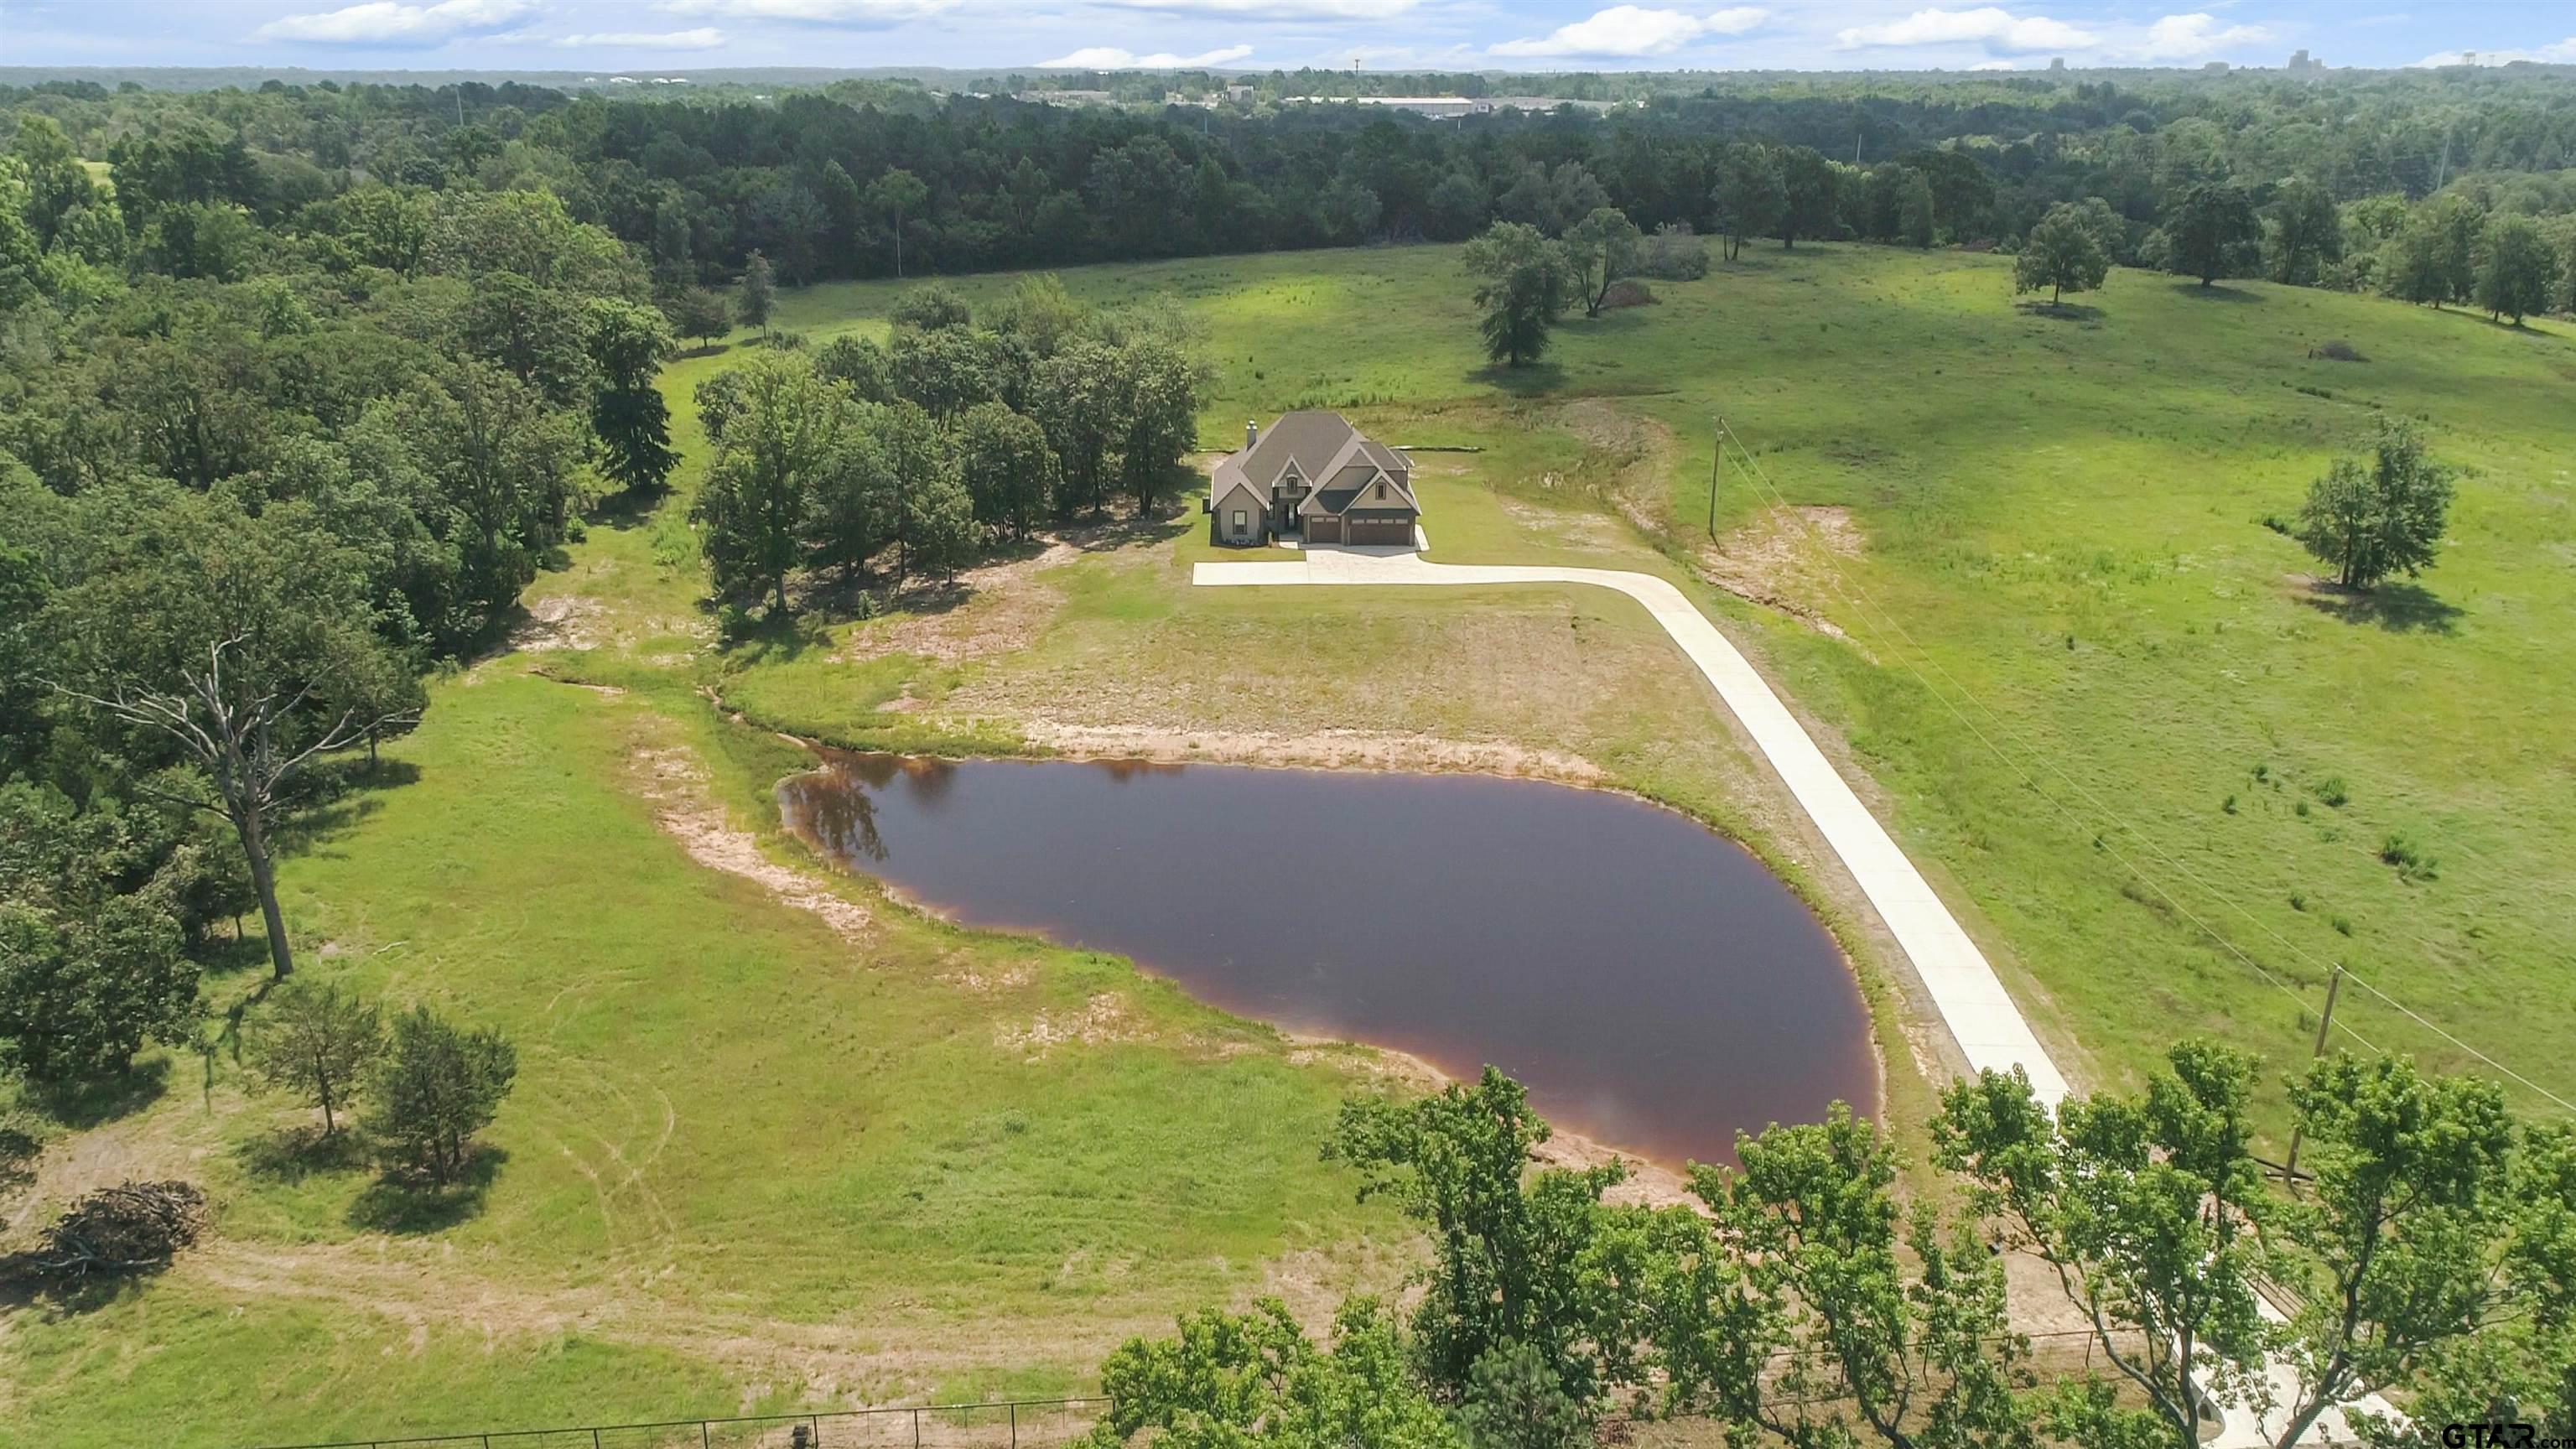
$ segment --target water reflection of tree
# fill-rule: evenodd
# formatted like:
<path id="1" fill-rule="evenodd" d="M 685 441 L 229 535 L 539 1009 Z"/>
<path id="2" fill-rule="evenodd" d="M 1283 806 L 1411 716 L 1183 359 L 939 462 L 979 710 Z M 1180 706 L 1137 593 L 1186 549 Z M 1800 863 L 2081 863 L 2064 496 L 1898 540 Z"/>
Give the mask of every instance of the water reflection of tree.
<path id="1" fill-rule="evenodd" d="M 1122 784 L 1136 778 L 1153 775 L 1178 775 L 1186 768 L 1183 764 L 1134 759 L 1096 761 L 1097 767 L 1104 771 L 1116 782 Z"/>
<path id="2" fill-rule="evenodd" d="M 863 777 L 836 764 L 834 768 L 792 779 L 782 786 L 792 818 L 823 847 L 843 858 L 883 862 L 888 853 L 877 826 L 875 802 Z"/>
<path id="3" fill-rule="evenodd" d="M 953 761 L 932 757 L 892 757 L 899 760 L 905 786 L 910 797 L 926 813 L 937 813 L 956 781 L 957 767 Z"/>

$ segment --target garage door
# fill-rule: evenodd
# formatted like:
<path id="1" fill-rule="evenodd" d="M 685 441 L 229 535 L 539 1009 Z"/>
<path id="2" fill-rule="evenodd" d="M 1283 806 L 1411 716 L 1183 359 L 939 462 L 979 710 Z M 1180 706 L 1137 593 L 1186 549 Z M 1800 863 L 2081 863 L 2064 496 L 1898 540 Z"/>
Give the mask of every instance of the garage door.
<path id="1" fill-rule="evenodd" d="M 1308 520 L 1305 529 L 1307 540 L 1314 542 L 1341 542 L 1342 520 L 1338 518 L 1317 516 Z"/>
<path id="2" fill-rule="evenodd" d="M 1413 537 L 1413 524 L 1405 520 L 1355 520 L 1348 522 L 1348 541 L 1353 544 L 1396 545 L 1411 544 Z"/>

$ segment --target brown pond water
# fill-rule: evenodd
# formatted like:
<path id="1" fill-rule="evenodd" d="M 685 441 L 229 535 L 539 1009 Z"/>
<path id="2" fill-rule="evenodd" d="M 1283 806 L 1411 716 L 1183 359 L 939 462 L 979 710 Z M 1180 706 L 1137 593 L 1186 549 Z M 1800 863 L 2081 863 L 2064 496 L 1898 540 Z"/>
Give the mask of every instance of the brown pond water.
<path id="1" fill-rule="evenodd" d="M 1596 1139 L 1666 1163 L 1730 1160 L 1735 1131 L 1819 1118 L 1836 1097 L 1873 1111 L 1875 1081 L 1865 1008 L 1837 945 L 1801 901 L 1744 850 L 1676 813 L 1619 795 L 1496 777 L 1368 774 L 1133 763 L 966 761 L 832 754 L 826 768 L 780 785 L 786 822 L 850 865 L 967 924 L 1035 932 L 1067 945 L 1118 953 L 1219 1007 L 1295 1030 L 1398 1048 L 1463 1078 L 1490 1062 L 1523 1082 L 1542 1113 Z"/>

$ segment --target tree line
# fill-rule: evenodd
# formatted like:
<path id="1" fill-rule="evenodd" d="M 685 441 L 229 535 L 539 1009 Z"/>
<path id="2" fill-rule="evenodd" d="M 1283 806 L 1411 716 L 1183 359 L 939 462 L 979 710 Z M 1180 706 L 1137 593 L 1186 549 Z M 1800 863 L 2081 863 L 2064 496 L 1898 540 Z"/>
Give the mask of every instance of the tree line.
<path id="1" fill-rule="evenodd" d="M 1643 231 L 1684 224 L 1704 234 L 1767 235 L 1768 182 L 1741 172 L 1751 142 L 1773 153 L 1782 238 L 2017 244 L 2057 205 L 2098 197 L 2122 225 L 2114 261 L 2156 266 L 2192 184 L 2235 186 L 2267 225 L 2284 200 L 2338 207 L 2377 252 L 2388 207 L 2456 195 L 2487 215 L 2566 217 L 2576 117 L 2546 73 L 2200 77 L 1545 77 L 1530 82 L 1569 95 L 1611 90 L 1642 102 L 1600 114 L 1506 112 L 1436 121 L 1345 106 L 1272 104 L 1311 76 L 1262 78 L 1259 103 L 1208 110 L 1062 107 L 854 80 L 812 90 L 629 101 L 529 87 L 284 86 L 180 94 L 63 83 L 0 91 L 0 106 L 53 120 L 81 157 L 112 162 L 144 189 L 223 203 L 264 224 L 371 186 L 403 193 L 542 189 L 637 252 L 665 295 L 736 278 L 759 251 L 786 282 L 1472 236 L 1499 220 L 1536 226 L 1560 168 L 1576 165 Z M 2331 258 L 2295 222 L 2267 260 L 2286 281 L 2373 287 L 2377 272 Z"/>
<path id="2" fill-rule="evenodd" d="M 739 600 L 766 600 L 775 614 L 791 610 L 790 577 L 830 575 L 846 586 L 882 571 L 898 588 L 909 575 L 947 576 L 989 542 L 1025 540 L 1040 522 L 1101 513 L 1114 493 L 1148 517 L 1183 484 L 1180 456 L 1194 446 L 1202 372 L 1187 323 L 1170 309 L 1098 310 L 1073 298 L 1053 273 L 1024 278 L 981 325 L 956 293 L 936 285 L 907 292 L 894 304 L 890 344 L 845 335 L 809 351 L 794 337 L 771 337 L 768 350 L 699 384 L 694 397 L 715 452 L 692 511 L 718 592 Z"/>
<path id="3" fill-rule="evenodd" d="M 1771 1439 L 1801 1449 L 2198 1449 L 2206 1397 L 2267 1409 L 2279 1449 L 2294 1445 L 2323 1414 L 2373 1391 L 2401 1395 L 2408 1418 L 2348 1417 L 2382 1449 L 2430 1449 L 2450 1423 L 2524 1423 L 2546 1438 L 2576 1430 L 2576 1130 L 2515 1120 L 2493 1083 L 2425 1074 L 2401 1058 L 2324 1057 L 2286 1085 L 2303 1146 L 2297 1192 L 2267 1182 L 2248 1119 L 2261 1077 L 2254 1058 L 2191 1040 L 2139 1091 L 2040 1104 L 2023 1075 L 1986 1072 L 1948 1088 L 1930 1130 L 1939 1190 L 1901 1197 L 1897 1146 L 1838 1102 L 1823 1121 L 1738 1137 L 1735 1165 L 1692 1165 L 1687 1206 L 1611 1205 L 1625 1166 L 1533 1167 L 1532 1149 L 1550 1136 L 1518 1085 L 1495 1071 L 1417 1102 L 1350 1101 L 1324 1150 L 1425 1231 L 1431 1256 L 1411 1281 L 1412 1310 L 1368 1295 L 1345 1300 L 1321 1344 L 1278 1301 L 1184 1314 L 1174 1337 L 1131 1339 L 1102 1368 L 1110 1409 L 1090 1438 L 1101 1449 L 1132 1442 L 1408 1449 L 1559 1449 L 1592 1442 L 1604 1417 L 1706 1416 L 1722 1422 L 1732 1443 Z M 2009 1316 L 2003 1250 L 2035 1256 L 2089 1326 L 2088 1373 L 2042 1374 Z M 2262 1311 L 2267 1291 L 2291 1304 L 2284 1318 Z"/>
<path id="4" fill-rule="evenodd" d="M 50 117 L 21 115 L 0 158 L 0 1065 L 48 1091 L 117 1076 L 147 1044 L 198 1040 L 200 971 L 231 953 L 249 915 L 273 979 L 296 965 L 272 864 L 324 806 L 377 778 L 377 745 L 417 724 L 425 671 L 496 641 L 526 587 L 605 495 L 660 489 L 674 462 L 657 374 L 674 343 L 643 263 L 547 190 L 334 188 L 289 212 L 241 205 L 266 174 L 243 145 L 128 138 L 101 183 Z"/>

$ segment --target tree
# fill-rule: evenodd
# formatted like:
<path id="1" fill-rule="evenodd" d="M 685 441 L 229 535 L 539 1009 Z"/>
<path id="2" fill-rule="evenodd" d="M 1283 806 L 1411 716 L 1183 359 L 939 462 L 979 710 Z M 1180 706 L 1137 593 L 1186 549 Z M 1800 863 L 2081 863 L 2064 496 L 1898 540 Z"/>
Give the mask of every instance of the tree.
<path id="1" fill-rule="evenodd" d="M 959 476 L 956 455 L 944 430 L 925 410 L 907 400 L 865 410 L 861 424 L 884 454 L 895 488 L 892 542 L 897 550 L 895 574 L 898 582 L 917 571 L 945 577 L 970 556 L 974 541 L 972 503 Z"/>
<path id="2" fill-rule="evenodd" d="M 127 1071 L 146 1041 L 182 1045 L 197 1021 L 199 971 L 185 953 L 181 903 L 192 863 L 185 859 L 152 861 L 128 815 L 102 802 L 83 812 L 24 783 L 0 788 L 0 1061 L 38 1086 L 53 1086 L 112 1077 Z"/>
<path id="3" fill-rule="evenodd" d="M 1472 1449 L 1566 1449 L 1589 1440 L 1596 1404 L 1568 1393 L 1546 1355 L 1532 1345 L 1514 1342 L 1497 1346 L 1475 1361 L 1458 1418 Z"/>
<path id="4" fill-rule="evenodd" d="M 2196 276 L 2206 288 L 2222 277 L 2243 275 L 2249 269 L 2250 251 L 2263 235 L 2251 202 L 2239 188 L 2218 182 L 2202 182 L 2189 186 L 2182 194 L 2167 228 L 2168 254 L 2164 269 L 2180 275 Z"/>
<path id="5" fill-rule="evenodd" d="M 845 336 L 832 339 L 814 354 L 816 374 L 836 384 L 860 402 L 891 403 L 898 395 L 893 373 L 893 363 L 886 349 L 870 338 Z"/>
<path id="6" fill-rule="evenodd" d="M 933 284 L 906 290 L 897 298 L 888 315 L 892 327 L 923 332 L 970 328 L 973 321 L 971 309 L 965 299 L 951 287 Z"/>
<path id="7" fill-rule="evenodd" d="M 998 402 L 983 402 L 968 409 L 959 422 L 958 439 L 961 478 L 967 490 L 976 519 L 1015 538 L 1026 539 L 1036 518 L 1056 491 L 1056 461 L 1041 425 Z"/>
<path id="8" fill-rule="evenodd" d="M 1571 267 L 1573 281 L 1588 316 L 1598 317 L 1612 282 L 1629 273 L 1641 238 L 1637 227 L 1618 209 L 1602 206 L 1567 231 L 1563 244 Z"/>
<path id="9" fill-rule="evenodd" d="M 845 580 L 855 578 L 871 558 L 893 538 L 897 528 L 901 483 L 883 445 L 864 423 L 864 413 L 853 413 L 854 422 L 838 431 L 803 492 L 803 512 L 798 531 L 807 567 L 837 569 Z"/>
<path id="10" fill-rule="evenodd" d="M 1706 1403 L 1733 1424 L 1759 1428 L 1796 1449 L 1844 1449 L 1864 1434 L 1900 1449 L 2036 1449 L 2032 1416 L 2012 1385 L 2028 1347 L 2009 1327 L 2003 1268 L 1965 1227 L 1946 1233 L 1927 1204 L 1907 1218 L 1893 1196 L 1895 1152 L 1879 1134 L 1837 1101 L 1823 1124 L 1774 1127 L 1738 1141 L 1739 1171 L 1699 1164 L 1692 1169 L 1692 1191 L 1711 1207 L 1715 1222 L 1665 1277 L 1654 1336 L 1662 1349 L 1673 1403 Z"/>
<path id="11" fill-rule="evenodd" d="M 1489 192 L 1484 182 L 1472 171 L 1460 170 L 1445 176 L 1429 193 L 1424 218 L 1426 235 L 1433 241 L 1463 241 L 1486 225 L 1490 209 Z"/>
<path id="12" fill-rule="evenodd" d="M 743 324 L 759 328 L 766 337 L 774 303 L 775 285 L 771 266 L 763 254 L 756 248 L 748 257 L 732 310 Z"/>
<path id="13" fill-rule="evenodd" d="M 1324 227 L 1327 241 L 1337 244 L 1358 244 L 1377 234 L 1383 205 L 1376 191 L 1351 176 L 1339 176 L 1327 185 L 1317 200 L 1316 211 Z"/>
<path id="14" fill-rule="evenodd" d="M 1773 225 L 1785 248 L 1792 248 L 1797 238 L 1825 239 L 1833 235 L 1839 181 L 1832 162 L 1811 147 L 1793 146 L 1779 149 L 1776 153 L 1783 203 Z"/>
<path id="15" fill-rule="evenodd" d="M 1933 243 L 1936 233 L 1934 195 L 1930 179 L 1919 170 L 1906 166 L 1897 183 L 1897 234 L 1910 245 L 1928 249 Z"/>
<path id="16" fill-rule="evenodd" d="M 336 1110 L 345 1104 L 354 1085 L 383 1051 L 384 1033 L 378 1009 L 333 985 L 320 988 L 291 987 L 273 999 L 273 1019 L 250 1042 L 250 1059 L 254 1072 L 271 1088 L 289 1091 L 324 1112 L 326 1138 L 336 1132 Z"/>
<path id="17" fill-rule="evenodd" d="M 1068 516 L 1078 507 L 1099 508 L 1105 500 L 1106 458 L 1125 430 L 1125 391 L 1116 374 L 1119 363 L 1118 350 L 1098 340 L 1082 339 L 1062 349 L 1039 366 L 1032 390 L 1032 414 L 1044 429 L 1058 461 L 1062 491 L 1055 506 L 1059 516 Z"/>
<path id="18" fill-rule="evenodd" d="M 2508 1194 L 2507 1169 L 2515 1128 L 2497 1084 L 2466 1078 L 2426 1076 L 2404 1057 L 2362 1060 L 2342 1053 L 2318 1061 L 2291 1086 L 2291 1102 L 2309 1151 L 2314 1193 L 2280 1218 L 2302 1303 L 2288 1324 L 2282 1356 L 2296 1379 L 2276 1449 L 2291 1449 L 2325 1409 L 2371 1390 L 2405 1384 L 2434 1354 L 2485 1329 L 2512 1297 L 2504 1260 L 2519 1205 Z"/>
<path id="19" fill-rule="evenodd" d="M 1564 1393 L 1585 1404 L 1629 1375 L 1637 1336 L 1620 1256 L 1626 1212 L 1602 1207 L 1601 1194 L 1627 1176 L 1623 1165 L 1527 1172 L 1530 1148 L 1551 1136 L 1547 1124 L 1529 1109 L 1521 1086 L 1488 1066 L 1474 1087 L 1453 1083 L 1434 1096 L 1401 1105 L 1380 1100 L 1346 1101 L 1325 1156 L 1352 1164 L 1366 1174 L 1360 1197 L 1386 1196 L 1431 1233 L 1433 1255 L 1413 1331 L 1424 1371 L 1438 1395 L 1453 1402 L 1472 1391 L 1476 1365 L 1495 1349 L 1517 1344 L 1539 1352 Z"/>
<path id="20" fill-rule="evenodd" d="M 702 349 L 731 332 L 733 324 L 731 308 L 722 294 L 701 286 L 691 286 L 675 295 L 667 305 L 672 328 L 678 335 L 696 338 Z"/>
<path id="21" fill-rule="evenodd" d="M 1972 1179 L 1980 1209 L 2001 1216 L 2048 1263 L 2093 1330 L 2095 1348 L 2146 1403 L 2134 1411 L 2101 1399 L 2080 1402 L 2094 1429 L 2085 1442 L 2196 1449 L 2201 1375 L 2239 1373 L 2259 1364 L 2266 1337 L 2253 1281 L 2264 1259 L 2257 1234 L 2267 1208 L 2249 1141 L 2253 1059 L 2209 1042 L 2187 1042 L 2175 1047 L 2142 1096 L 2069 1098 L 2051 1121 L 2018 1068 L 2008 1076 L 1989 1070 L 1946 1091 L 1932 1130 L 1939 1163 Z"/>
<path id="22" fill-rule="evenodd" d="M 2399 229 L 2384 267 L 2389 293 L 2403 300 L 2437 306 L 2470 299 L 2477 282 L 2476 247 L 2485 227 L 2485 216 L 2473 201 L 2461 195 L 2444 195 L 2417 207 Z"/>
<path id="23" fill-rule="evenodd" d="M 2273 279 L 2283 283 L 2312 283 L 2321 264 L 2341 259 L 2344 247 L 2342 219 L 2330 191 L 2306 177 L 2294 177 L 2277 190 L 2267 212 Z"/>
<path id="24" fill-rule="evenodd" d="M 2348 458 L 2337 459 L 2311 486 L 2293 534 L 2312 555 L 2335 569 L 2339 585 L 2364 590 L 2400 571 L 2411 577 L 2434 564 L 2455 487 L 2449 470 L 2425 457 L 2420 432 L 2406 419 L 2383 419 L 2370 465 Z"/>
<path id="25" fill-rule="evenodd" d="M 596 298 L 588 304 L 588 353 L 597 382 L 591 405 L 592 430 L 600 445 L 602 471 L 624 488 L 648 492 L 662 488 L 679 458 L 669 445 L 668 408 L 657 383 L 662 363 L 672 351 L 672 337 L 662 316 L 649 307 L 610 298 Z"/>
<path id="26" fill-rule="evenodd" d="M 2110 263 L 2081 208 L 2060 202 L 2033 227 L 2015 261 L 2014 280 L 2016 294 L 2048 287 L 2052 293 L 2050 305 L 2055 308 L 2067 291 L 2083 292 L 2100 287 L 2107 277 Z"/>
<path id="27" fill-rule="evenodd" d="M 794 353 L 771 353 L 742 368 L 739 396 L 721 430 L 718 448 L 690 516 L 703 527 L 703 548 L 719 590 L 733 595 L 768 596 L 776 614 L 790 612 L 785 581 L 797 562 L 816 475 L 833 457 L 850 420 L 848 400 L 817 377 L 810 358 Z"/>
<path id="28" fill-rule="evenodd" d="M 925 332 L 906 326 L 895 333 L 889 359 L 889 375 L 895 394 L 917 404 L 944 423 L 975 403 L 1000 398 L 1002 390 L 993 335 L 964 327 L 946 327 Z"/>
<path id="29" fill-rule="evenodd" d="M 2531 217 L 2499 214 L 2486 227 L 2474 291 L 2475 303 L 2496 318 L 2508 318 L 2519 328 L 2527 314 L 2547 311 L 2556 281 L 2557 259 L 2546 237 Z"/>
<path id="30" fill-rule="evenodd" d="M 147 536 L 117 541 L 117 551 L 99 572 L 54 596 L 76 670 L 57 687 L 122 724 L 159 736 L 198 772 L 153 790 L 168 802 L 223 817 L 236 832 L 263 915 L 275 979 L 292 973 L 292 953 L 275 882 L 270 840 L 299 803 L 288 788 L 318 759 L 356 746 L 413 711 L 372 714 L 359 702 L 327 708 L 338 679 L 383 646 L 371 634 L 356 561 L 300 504 L 273 505 L 253 517 L 230 497 L 185 495 L 163 499 Z"/>
<path id="31" fill-rule="evenodd" d="M 1126 426 L 1121 443 L 1120 478 L 1136 499 L 1140 514 L 1150 517 L 1163 489 L 1175 479 L 1181 456 L 1197 443 L 1198 370 L 1180 344 L 1151 335 L 1131 339 L 1120 352 L 1124 396 L 1120 410 Z"/>
<path id="32" fill-rule="evenodd" d="M 917 214 L 930 198 L 927 186 L 911 171 L 891 167 L 866 187 L 865 202 L 870 210 L 886 218 L 893 245 L 893 257 L 896 277 L 903 277 L 903 235 L 907 216 Z"/>
<path id="33" fill-rule="evenodd" d="M 1545 238 L 1534 226 L 1500 221 L 1464 248 L 1465 268 L 1479 280 L 1472 299 L 1480 311 L 1479 328 L 1490 359 L 1516 368 L 1545 354 L 1550 328 L 1566 308 L 1572 277 L 1562 246 Z"/>
<path id="34" fill-rule="evenodd" d="M 367 1080 L 366 1091 L 372 1106 L 367 1123 L 402 1159 L 427 1171 L 436 1186 L 453 1182 L 470 1160 L 472 1136 L 493 1121 L 515 1078 L 515 1049 L 502 1035 L 489 1029 L 466 1030 L 434 1014 L 424 1005 L 393 1018 L 387 1044 Z"/>
<path id="35" fill-rule="evenodd" d="M 1180 1317 L 1176 1337 L 1166 1340 L 1132 1339 L 1110 1354 L 1099 1375 L 1111 1407 L 1084 1442 L 1096 1449 L 1121 1449 L 1149 1428 L 1159 1431 L 1152 1442 L 1180 1449 L 1259 1445 L 1271 1449 L 1466 1449 L 1456 1426 L 1414 1380 L 1394 1321 L 1373 1298 L 1347 1299 L 1336 1314 L 1329 1351 L 1319 1351 L 1279 1299 L 1263 1299 L 1247 1314 L 1206 1308 Z"/>
<path id="36" fill-rule="evenodd" d="M 1769 149 L 1753 142 L 1728 143 L 1719 164 L 1718 179 L 1710 197 L 1726 239 L 1725 256 L 1728 261 L 1739 257 L 1745 239 L 1771 232 L 1786 209 L 1787 199 L 1779 168 Z"/>

